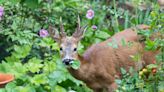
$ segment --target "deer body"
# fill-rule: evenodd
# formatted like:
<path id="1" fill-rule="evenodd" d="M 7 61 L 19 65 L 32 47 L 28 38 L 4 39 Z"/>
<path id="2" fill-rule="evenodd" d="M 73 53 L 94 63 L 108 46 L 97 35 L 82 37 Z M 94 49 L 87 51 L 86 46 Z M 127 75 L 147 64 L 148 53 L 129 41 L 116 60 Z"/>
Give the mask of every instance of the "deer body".
<path id="1" fill-rule="evenodd" d="M 153 58 L 148 61 L 141 60 L 145 58 L 141 58 L 140 62 L 135 63 L 134 60 L 129 56 L 138 54 L 143 53 L 143 55 L 149 55 L 153 57 L 155 55 L 151 52 L 142 52 L 144 51 L 143 45 L 139 42 L 138 41 L 139 37 L 135 31 L 135 28 L 130 28 L 118 33 L 117 33 L 112 37 L 103 42 L 96 44 L 92 45 L 91 47 L 87 49 L 85 53 L 81 56 L 76 52 L 78 42 L 80 41 L 83 36 L 83 34 L 85 31 L 85 27 L 80 28 L 80 22 L 78 18 L 78 27 L 75 33 L 71 37 L 67 37 L 63 30 L 64 29 L 61 21 L 61 24 L 60 29 L 61 29 L 60 33 L 58 36 L 55 32 L 55 37 L 53 34 L 54 39 L 59 43 L 60 47 L 60 52 L 62 59 L 63 63 L 66 65 L 70 65 L 73 60 L 79 60 L 81 63 L 80 68 L 77 70 L 71 69 L 73 68 L 68 68 L 68 69 L 73 76 L 78 79 L 84 81 L 87 85 L 88 86 L 96 92 L 100 92 L 104 89 L 108 92 L 113 92 L 117 87 L 117 86 L 114 81 L 115 81 L 115 78 L 119 78 L 120 70 L 121 67 L 127 70 L 128 71 L 130 67 L 133 67 L 136 71 L 142 68 L 146 62 L 150 63 L 155 58 Z M 117 46 L 118 44 L 118 48 L 114 48 L 108 45 L 108 43 L 112 43 L 113 41 L 115 39 Z M 121 44 L 123 38 L 126 43 L 130 42 L 133 44 L 130 46 L 126 45 L 125 47 Z M 139 25 L 138 28 L 141 29 L 148 29 L 149 27 L 145 25 Z M 50 28 L 50 30 L 54 30 L 56 29 Z"/>
<path id="2" fill-rule="evenodd" d="M 136 32 L 135 32 L 131 30 L 130 31 L 128 30 L 129 31 L 124 31 L 117 34 L 105 41 L 91 46 L 83 55 L 84 56 L 79 56 L 78 54 L 78 59 L 80 60 L 81 64 L 80 68 L 77 70 L 69 69 L 70 73 L 78 79 L 83 80 L 90 88 L 94 89 L 95 92 L 101 92 L 103 89 L 104 88 L 111 91 L 113 87 L 112 86 L 116 87 L 116 86 L 114 82 L 115 80 L 115 76 L 119 76 L 117 75 L 120 74 L 120 69 L 121 67 L 127 70 L 129 70 L 130 67 L 137 68 L 137 64 L 136 66 L 134 62 L 130 56 L 131 55 L 135 55 L 141 52 L 142 52 L 143 48 L 141 44 L 137 42 L 136 42 L 138 37 Z M 121 39 L 124 38 L 126 42 L 132 42 L 133 46 L 129 47 L 127 46 L 123 47 L 121 43 Z M 114 48 L 110 46 L 107 45 L 114 40 L 112 39 L 116 39 L 119 46 L 118 48 Z M 126 38 L 126 36 L 123 37 L 123 34 L 127 33 L 127 32 L 131 33 L 132 35 L 129 34 Z M 120 33 L 121 35 L 119 35 Z"/>
<path id="3" fill-rule="evenodd" d="M 120 73 L 120 69 L 121 67 L 127 70 L 131 67 L 136 67 L 134 62 L 130 57 L 130 55 L 134 55 L 138 53 L 140 51 L 141 45 L 137 43 L 134 43 L 134 46 L 129 48 L 125 47 L 121 47 L 117 49 L 113 49 L 113 48 L 106 45 L 104 44 L 106 43 L 101 43 L 93 46 L 89 49 L 88 49 L 86 53 L 84 53 L 83 57 L 80 57 L 81 65 L 79 69 L 77 70 L 69 69 L 69 70 L 73 76 L 74 76 L 78 79 L 82 80 L 91 88 L 98 92 L 100 90 L 103 88 L 109 89 L 114 82 L 116 76 Z"/>

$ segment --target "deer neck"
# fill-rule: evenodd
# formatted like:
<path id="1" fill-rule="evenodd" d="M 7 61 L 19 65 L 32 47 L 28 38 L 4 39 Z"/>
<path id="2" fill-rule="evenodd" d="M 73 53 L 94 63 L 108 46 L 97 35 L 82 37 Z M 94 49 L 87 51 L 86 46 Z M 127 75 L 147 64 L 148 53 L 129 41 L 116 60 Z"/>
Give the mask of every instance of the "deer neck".
<path id="1" fill-rule="evenodd" d="M 78 58 L 76 58 L 80 61 L 81 65 L 81 66 L 85 64 L 87 64 L 88 61 L 85 59 L 84 58 L 84 57 L 78 54 Z"/>
<path id="2" fill-rule="evenodd" d="M 81 80 L 85 81 L 87 77 L 86 72 L 88 69 L 89 64 L 90 65 L 88 61 L 85 60 L 83 56 L 79 55 L 78 54 L 78 59 L 80 62 L 80 68 L 76 70 L 71 68 L 68 69 L 71 74 L 76 78 L 80 80 Z"/>

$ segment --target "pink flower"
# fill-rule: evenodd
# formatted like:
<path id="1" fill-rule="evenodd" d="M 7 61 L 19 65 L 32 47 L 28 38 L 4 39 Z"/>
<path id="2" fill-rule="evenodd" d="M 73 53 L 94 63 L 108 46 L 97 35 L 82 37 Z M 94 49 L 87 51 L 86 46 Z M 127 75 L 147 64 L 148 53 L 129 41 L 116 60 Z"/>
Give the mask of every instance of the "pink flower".
<path id="1" fill-rule="evenodd" d="M 0 16 L 1 18 L 4 12 L 4 8 L 0 6 Z"/>
<path id="2" fill-rule="evenodd" d="M 42 28 L 39 32 L 40 37 L 47 37 L 49 34 L 47 30 L 43 29 Z"/>
<path id="3" fill-rule="evenodd" d="M 89 9 L 86 14 L 86 18 L 91 19 L 94 17 L 94 11 L 91 9 Z"/>
<path id="4" fill-rule="evenodd" d="M 92 29 L 95 30 L 97 29 L 97 26 L 96 25 L 92 25 Z"/>

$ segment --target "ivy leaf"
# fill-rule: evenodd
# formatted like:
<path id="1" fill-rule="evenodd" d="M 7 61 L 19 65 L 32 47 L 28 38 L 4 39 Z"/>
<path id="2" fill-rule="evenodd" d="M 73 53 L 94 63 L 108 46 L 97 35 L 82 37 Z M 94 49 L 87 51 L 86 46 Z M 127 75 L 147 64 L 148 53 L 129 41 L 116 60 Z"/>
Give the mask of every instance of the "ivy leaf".
<path id="1" fill-rule="evenodd" d="M 80 67 L 80 61 L 76 60 L 74 61 L 73 62 L 71 65 L 72 68 L 76 70 Z"/>

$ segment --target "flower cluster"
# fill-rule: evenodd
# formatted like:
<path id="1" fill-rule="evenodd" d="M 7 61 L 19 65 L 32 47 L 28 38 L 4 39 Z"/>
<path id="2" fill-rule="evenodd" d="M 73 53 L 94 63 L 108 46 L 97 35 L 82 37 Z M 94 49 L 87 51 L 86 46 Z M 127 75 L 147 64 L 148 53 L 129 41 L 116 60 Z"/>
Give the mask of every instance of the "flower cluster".
<path id="1" fill-rule="evenodd" d="M 49 34 L 47 30 L 43 29 L 42 28 L 39 32 L 39 36 L 45 38 L 43 37 L 47 37 Z"/>
<path id="2" fill-rule="evenodd" d="M 0 21 L 4 13 L 4 9 L 1 5 L 0 8 Z"/>
<path id="3" fill-rule="evenodd" d="M 86 14 L 86 18 L 89 19 L 93 19 L 94 17 L 94 10 L 90 9 L 89 9 Z M 97 26 L 96 25 L 92 25 L 91 29 L 92 28 L 94 30 L 98 29 L 97 28 Z"/>
<path id="4" fill-rule="evenodd" d="M 86 18 L 91 19 L 94 17 L 94 11 L 91 9 L 89 9 L 86 14 Z"/>
<path id="5" fill-rule="evenodd" d="M 97 29 L 97 26 L 96 25 L 92 25 L 92 29 L 95 30 Z"/>

